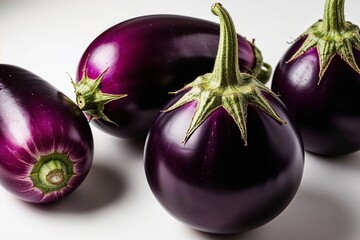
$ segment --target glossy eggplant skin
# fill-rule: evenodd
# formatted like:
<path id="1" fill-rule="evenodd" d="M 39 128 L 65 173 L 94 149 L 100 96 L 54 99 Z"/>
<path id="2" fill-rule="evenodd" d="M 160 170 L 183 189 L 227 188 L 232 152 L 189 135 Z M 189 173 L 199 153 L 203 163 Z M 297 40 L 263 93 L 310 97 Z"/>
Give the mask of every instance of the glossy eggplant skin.
<path id="1" fill-rule="evenodd" d="M 129 139 L 145 139 L 147 133 L 151 123 L 159 111 L 170 98 L 168 93 L 179 89 L 199 76 L 212 70 L 217 52 L 219 37 L 219 25 L 216 23 L 192 17 L 175 15 L 150 15 L 135 18 L 122 22 L 106 30 L 91 42 L 83 54 L 78 66 L 76 83 L 82 79 L 84 66 L 88 77 L 95 79 L 108 68 L 109 68 L 101 82 L 100 89 L 103 93 L 114 94 L 127 94 L 126 97 L 107 103 L 104 108 L 104 114 L 116 124 L 98 118 L 91 121 L 96 127 L 109 134 L 117 137 Z M 255 66 L 255 57 L 252 44 L 239 35 L 239 64 L 244 73 Z"/>
<path id="2" fill-rule="evenodd" d="M 304 144 L 305 150 L 316 154 L 325 155 L 340 155 L 354 152 L 360 150 L 360 75 L 353 70 L 346 62 L 341 59 L 339 55 L 335 55 L 319 84 L 319 61 L 318 54 L 315 48 L 310 50 L 300 57 L 292 62 L 286 63 L 301 45 L 305 39 L 301 38 L 290 46 L 290 47 L 280 60 L 275 69 L 271 85 L 271 89 L 278 94 L 293 116 L 301 132 Z M 354 50 L 354 57 L 360 65 L 360 55 L 359 51 Z"/>
<path id="3" fill-rule="evenodd" d="M 13 65 L 0 64 L 0 184 L 8 191 L 24 201 L 35 203 L 46 203 L 55 201 L 66 196 L 75 190 L 85 178 L 91 167 L 93 156 L 93 138 L 89 123 L 84 115 L 75 103 L 49 83 L 27 70 Z M 41 157 L 50 155 L 58 153 L 68 157 L 72 161 L 74 174 L 69 180 L 66 186 L 60 190 L 46 193 L 35 187 L 30 175 L 34 166 Z"/>
<path id="4" fill-rule="evenodd" d="M 269 102 L 287 124 L 282 125 L 259 109 L 251 106 L 248 107 L 248 146 L 245 146 L 238 127 L 230 116 L 224 109 L 220 108 L 213 113 L 202 123 L 185 144 L 182 142 L 196 107 L 196 100 L 168 113 L 161 112 L 154 121 L 146 140 L 144 152 L 144 165 L 147 179 L 150 187 L 156 198 L 167 211 L 179 220 L 198 230 L 210 233 L 223 234 L 239 233 L 256 228 L 270 221 L 282 212 L 288 205 L 296 194 L 302 178 L 304 163 L 304 153 L 301 137 L 285 106 L 275 97 L 264 93 Z M 170 101 L 169 106 L 175 102 L 181 94 Z"/>

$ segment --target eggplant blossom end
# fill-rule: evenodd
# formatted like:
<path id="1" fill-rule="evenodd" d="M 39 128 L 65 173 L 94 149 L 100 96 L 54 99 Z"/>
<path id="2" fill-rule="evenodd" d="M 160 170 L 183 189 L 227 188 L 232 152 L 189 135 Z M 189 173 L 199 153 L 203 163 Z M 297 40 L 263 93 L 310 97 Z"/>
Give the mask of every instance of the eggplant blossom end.
<path id="1" fill-rule="evenodd" d="M 47 193 L 59 191 L 66 187 L 71 178 L 74 174 L 73 163 L 66 154 L 63 154 L 58 152 L 54 152 L 47 155 L 41 156 L 33 167 L 30 176 L 35 188 L 36 188 L 47 194 Z"/>

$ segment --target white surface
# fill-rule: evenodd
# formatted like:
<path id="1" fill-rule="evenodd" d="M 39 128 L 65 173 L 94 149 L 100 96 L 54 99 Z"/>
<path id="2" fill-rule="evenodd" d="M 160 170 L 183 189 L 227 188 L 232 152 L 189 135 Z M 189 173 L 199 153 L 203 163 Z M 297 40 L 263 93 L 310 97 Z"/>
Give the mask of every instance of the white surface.
<path id="1" fill-rule="evenodd" d="M 148 187 L 144 174 L 142 156 L 143 144 L 119 139 L 101 132 L 92 126 L 95 143 L 95 154 L 93 166 L 88 176 L 82 185 L 68 197 L 50 206 L 38 206 L 20 201 L 0 187 L 0 240 L 37 239 L 105 239 L 109 240 L 118 239 L 130 240 L 135 239 L 177 239 L 285 240 L 360 240 L 360 152 L 341 157 L 330 159 L 316 156 L 306 153 L 304 175 L 299 191 L 287 209 L 271 222 L 255 230 L 240 235 L 216 236 L 197 232 L 179 222 L 169 215 L 157 202 Z M 215 2 L 200 0 L 162 1 L 158 0 L 128 1 L 63 0 L 39 1 L 0 0 L 0 62 L 12 64 L 25 68 L 47 80 L 74 100 L 73 90 L 67 72 L 73 76 L 82 53 L 91 41 L 106 29 L 126 19 L 138 16 L 157 13 L 171 13 L 199 17 L 218 22 L 217 18 L 210 11 L 210 6 Z M 299 1 L 279 0 L 268 1 L 262 0 L 246 0 L 236 1 L 225 0 L 219 1 L 231 14 L 235 23 L 237 32 L 250 39 L 255 38 L 257 46 L 262 50 L 264 60 L 274 66 L 289 46 L 288 42 L 294 39 L 322 16 L 324 1 L 303 0 Z M 352 0 L 345 3 L 346 19 L 360 25 L 360 1 Z"/>

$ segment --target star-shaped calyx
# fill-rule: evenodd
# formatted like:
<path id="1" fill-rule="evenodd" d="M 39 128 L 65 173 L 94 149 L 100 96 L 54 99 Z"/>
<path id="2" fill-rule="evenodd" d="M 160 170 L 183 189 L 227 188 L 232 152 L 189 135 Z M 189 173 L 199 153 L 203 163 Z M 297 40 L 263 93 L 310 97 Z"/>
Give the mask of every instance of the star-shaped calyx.
<path id="1" fill-rule="evenodd" d="M 330 64 L 334 56 L 337 54 L 358 73 L 360 74 L 360 69 L 355 60 L 353 52 L 353 48 L 360 52 L 360 38 L 359 27 L 349 22 L 345 21 L 344 10 L 344 0 L 327 0 L 325 5 L 324 16 L 323 20 L 320 20 L 314 24 L 305 32 L 300 37 L 306 37 L 301 47 L 297 51 L 289 60 L 288 62 L 292 61 L 296 59 L 312 48 L 316 48 L 318 53 L 320 66 L 319 77 L 319 83 Z"/>
<path id="2" fill-rule="evenodd" d="M 83 68 L 83 75 L 81 80 L 77 83 L 72 81 L 75 91 L 77 104 L 81 110 L 85 112 L 90 118 L 89 120 L 93 119 L 102 119 L 113 124 L 117 125 L 116 123 L 107 117 L 104 113 L 105 104 L 110 102 L 127 96 L 127 94 L 113 94 L 103 93 L 100 88 L 101 83 L 108 69 L 107 69 L 102 73 L 95 79 L 88 77 L 86 70 L 86 63 Z"/>
<path id="3" fill-rule="evenodd" d="M 213 72 L 200 76 L 180 90 L 174 93 L 189 89 L 177 102 L 164 111 L 166 112 L 171 111 L 183 105 L 193 101 L 197 101 L 197 106 L 189 127 L 185 136 L 184 143 L 188 140 L 192 133 L 203 123 L 206 118 L 219 108 L 223 107 L 234 120 L 238 126 L 241 133 L 242 138 L 247 146 L 247 130 L 246 125 L 247 107 L 250 104 L 260 109 L 269 115 L 281 124 L 286 123 L 278 115 L 274 109 L 263 95 L 264 92 L 276 95 L 254 76 L 246 73 L 241 73 L 238 64 L 238 55 L 237 36 L 233 22 L 228 12 L 219 3 L 215 3 L 211 9 L 214 14 L 220 17 L 220 33 L 219 46 L 214 68 Z"/>

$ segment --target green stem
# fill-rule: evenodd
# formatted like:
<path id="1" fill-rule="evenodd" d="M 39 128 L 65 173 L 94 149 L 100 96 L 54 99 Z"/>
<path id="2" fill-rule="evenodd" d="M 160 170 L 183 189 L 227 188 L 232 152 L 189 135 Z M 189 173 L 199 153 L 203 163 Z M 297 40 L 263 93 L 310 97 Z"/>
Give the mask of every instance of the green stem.
<path id="1" fill-rule="evenodd" d="M 327 0 L 325 5 L 324 14 L 322 25 L 325 32 L 331 32 L 335 31 L 340 32 L 346 29 L 346 24 L 344 10 L 344 4 L 345 0 Z"/>
<path id="2" fill-rule="evenodd" d="M 234 24 L 229 14 L 226 9 L 222 7 L 220 3 L 214 3 L 211 9 L 212 13 L 219 17 L 221 23 L 220 26 L 220 36 L 218 50 L 213 71 L 215 82 L 219 87 L 223 87 L 235 84 L 237 84 L 237 81 L 230 81 L 239 79 L 240 70 L 238 63 L 238 42 L 237 35 Z"/>
<path id="3" fill-rule="evenodd" d="M 347 63 L 353 70 L 360 74 L 360 68 L 359 68 L 354 55 L 354 50 L 360 51 L 360 31 L 358 26 L 345 20 L 344 5 L 346 0 L 327 0 L 325 4 L 324 17 L 322 21 L 319 21 L 314 24 L 306 31 L 301 35 L 306 37 L 302 45 L 289 60 L 288 62 L 293 61 L 301 56 L 311 49 L 316 48 L 319 56 L 319 79 L 318 83 L 319 85 L 334 56 L 339 55 L 341 59 Z"/>
<path id="4" fill-rule="evenodd" d="M 198 77 L 192 82 L 188 84 L 181 90 L 191 88 L 177 101 L 163 112 L 172 111 L 190 102 L 197 101 L 197 105 L 189 126 L 184 138 L 183 143 L 185 144 L 196 129 L 214 112 L 221 107 L 231 116 L 239 128 L 241 136 L 244 141 L 244 145 L 247 145 L 247 108 L 249 104 L 259 109 L 273 118 L 281 124 L 287 123 L 283 121 L 268 101 L 263 94 L 263 92 L 274 95 L 276 95 L 254 76 L 240 71 L 238 59 L 238 40 L 234 25 L 230 15 L 219 3 L 215 3 L 211 8 L 212 13 L 219 17 L 220 23 L 220 34 L 218 51 L 213 71 Z M 260 52 L 255 46 L 254 48 L 256 59 L 256 73 L 265 81 L 269 78 L 271 71 L 271 66 L 263 63 Z"/>
<path id="5" fill-rule="evenodd" d="M 87 76 L 86 69 L 86 63 L 83 68 L 83 74 L 82 79 L 78 83 L 72 82 L 73 86 L 75 90 L 77 104 L 78 104 L 79 108 L 90 116 L 90 119 L 94 118 L 98 118 L 118 126 L 118 124 L 107 117 L 104 112 L 105 106 L 108 102 L 114 101 L 127 96 L 127 94 L 113 94 L 103 93 L 100 88 L 101 81 L 102 81 L 108 69 L 107 69 L 102 73 L 95 79 L 92 79 Z"/>

